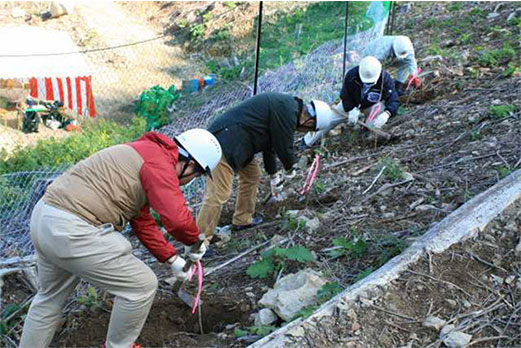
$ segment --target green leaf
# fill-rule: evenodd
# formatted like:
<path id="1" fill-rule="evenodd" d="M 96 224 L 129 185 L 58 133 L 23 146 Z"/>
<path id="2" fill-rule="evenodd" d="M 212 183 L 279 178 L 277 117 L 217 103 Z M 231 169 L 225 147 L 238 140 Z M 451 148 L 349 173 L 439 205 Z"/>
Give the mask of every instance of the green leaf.
<path id="1" fill-rule="evenodd" d="M 20 309 L 20 305 L 12 303 L 11 303 L 7 305 L 2 312 L 1 317 L 2 319 L 6 319 L 8 317 L 13 313 Z"/>
<path id="2" fill-rule="evenodd" d="M 259 335 L 263 337 L 269 334 L 277 329 L 275 326 L 265 325 L 261 325 L 263 326 L 254 326 L 250 327 L 248 331 L 253 334 Z"/>
<path id="3" fill-rule="evenodd" d="M 276 269 L 275 268 L 272 258 L 266 258 L 264 259 L 256 262 L 249 266 L 247 273 L 250 277 L 255 278 L 261 278 L 261 279 L 265 278 Z"/>
<path id="4" fill-rule="evenodd" d="M 248 335 L 248 331 L 247 331 L 237 328 L 234 329 L 234 334 L 237 338 L 242 337 Z"/>
<path id="5" fill-rule="evenodd" d="M 276 251 L 277 255 L 285 258 L 291 260 L 297 261 L 303 263 L 315 260 L 315 256 L 306 248 L 302 246 L 294 246 L 287 249 L 283 249 L 277 248 L 278 250 Z"/>
<path id="6" fill-rule="evenodd" d="M 329 282 L 325 284 L 321 287 L 317 293 L 317 300 L 320 302 L 324 302 L 328 300 L 334 296 L 342 291 L 343 289 L 338 282 L 334 281 L 336 282 Z"/>

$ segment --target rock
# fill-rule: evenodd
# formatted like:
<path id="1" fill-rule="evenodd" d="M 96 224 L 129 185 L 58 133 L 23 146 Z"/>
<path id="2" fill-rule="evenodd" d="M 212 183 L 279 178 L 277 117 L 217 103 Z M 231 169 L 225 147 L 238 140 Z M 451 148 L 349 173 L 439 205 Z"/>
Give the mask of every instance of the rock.
<path id="1" fill-rule="evenodd" d="M 521 256 L 521 238 L 518 244 L 515 249 L 515 253 L 517 256 Z"/>
<path id="2" fill-rule="evenodd" d="M 354 332 L 356 332 L 361 329 L 361 324 L 358 322 L 354 322 L 351 327 L 351 331 Z"/>
<path id="3" fill-rule="evenodd" d="M 462 301 L 462 305 L 467 308 L 470 308 L 472 305 L 468 300 L 464 299 Z"/>
<path id="4" fill-rule="evenodd" d="M 259 302 L 262 306 L 273 309 L 283 320 L 287 321 L 291 319 L 302 309 L 315 303 L 315 297 L 318 291 L 326 282 L 319 273 L 308 268 L 297 273 L 285 276 L 275 283 L 274 288 L 265 293 Z"/>
<path id="5" fill-rule="evenodd" d="M 444 60 L 442 56 L 440 55 L 437 55 L 433 56 L 428 56 L 420 60 L 422 61 L 420 62 L 427 63 L 438 60 L 438 61 L 442 61 Z"/>
<path id="6" fill-rule="evenodd" d="M 501 286 L 503 284 L 504 280 L 502 277 L 497 276 L 493 274 L 491 276 L 492 280 L 492 283 L 496 286 Z"/>
<path id="7" fill-rule="evenodd" d="M 507 18 L 507 23 L 511 21 L 510 20 L 514 19 L 514 18 L 519 16 L 520 18 L 521 16 L 521 8 L 519 8 L 514 11 L 515 12 L 510 13 L 508 17 Z"/>
<path id="8" fill-rule="evenodd" d="M 359 213 L 363 211 L 364 211 L 364 207 L 360 206 L 352 206 L 354 207 L 350 207 L 351 212 L 355 213 Z"/>
<path id="9" fill-rule="evenodd" d="M 505 280 L 505 283 L 509 285 L 510 285 L 514 282 L 515 278 L 515 276 L 513 275 L 508 276 Z"/>
<path id="10" fill-rule="evenodd" d="M 484 237 L 484 239 L 492 243 L 495 243 L 496 241 L 495 237 L 490 234 L 486 234 Z"/>
<path id="11" fill-rule="evenodd" d="M 278 318 L 277 316 L 272 310 L 267 308 L 263 308 L 255 315 L 254 324 L 256 326 L 261 326 L 270 325 L 270 324 L 275 322 Z"/>
<path id="12" fill-rule="evenodd" d="M 436 208 L 436 207 L 430 204 L 421 204 L 423 205 L 419 205 L 416 207 L 415 208 L 416 211 L 424 211 L 435 210 Z"/>
<path id="13" fill-rule="evenodd" d="M 216 231 L 214 233 L 214 237 L 216 237 L 219 239 L 219 243 L 222 244 L 224 244 L 231 240 L 231 229 L 229 225 L 227 225 L 223 227 L 216 227 Z"/>
<path id="14" fill-rule="evenodd" d="M 500 14 L 496 12 L 492 12 L 494 13 L 489 13 L 486 18 L 488 19 L 492 19 L 496 18 L 500 16 Z"/>
<path id="15" fill-rule="evenodd" d="M 438 331 L 446 324 L 446 321 L 435 316 L 429 316 L 423 321 L 422 326 L 429 328 L 433 328 Z"/>
<path id="16" fill-rule="evenodd" d="M 521 278 L 518 278 L 516 285 L 516 288 L 521 291 Z"/>
<path id="17" fill-rule="evenodd" d="M 455 308 L 457 306 L 457 302 L 455 300 L 451 299 L 446 299 L 445 301 L 450 307 Z"/>
<path id="18" fill-rule="evenodd" d="M 246 292 L 245 295 L 250 298 L 254 298 L 255 296 L 256 295 L 252 292 Z"/>
<path id="19" fill-rule="evenodd" d="M 410 181 L 414 180 L 414 178 L 413 174 L 408 172 L 404 172 L 402 178 L 403 181 Z"/>
<path id="20" fill-rule="evenodd" d="M 455 326 L 451 324 L 450 325 L 446 325 L 441 329 L 440 336 L 445 336 L 449 333 L 455 329 Z"/>
<path id="21" fill-rule="evenodd" d="M 491 101 L 491 104 L 494 105 L 501 105 L 502 103 L 500 99 L 495 99 Z"/>
<path id="22" fill-rule="evenodd" d="M 51 2 L 50 9 L 50 11 L 52 18 L 57 18 L 64 15 L 68 14 L 67 10 L 63 4 L 56 2 Z"/>
<path id="23" fill-rule="evenodd" d="M 305 230 L 306 228 L 307 232 L 312 233 L 316 231 L 320 226 L 320 222 L 318 218 L 316 217 L 315 217 L 312 219 L 310 219 L 304 216 L 301 216 L 297 218 L 300 221 L 304 221 L 305 225 Z"/>
<path id="24" fill-rule="evenodd" d="M 467 334 L 460 331 L 453 331 L 449 333 L 444 337 L 440 337 L 445 345 L 449 348 L 465 348 L 472 338 L 472 335 Z"/>
<path id="25" fill-rule="evenodd" d="M 303 337 L 305 336 L 305 332 L 303 328 L 300 326 L 298 326 L 293 329 L 289 330 L 287 334 L 292 336 L 295 337 Z"/>

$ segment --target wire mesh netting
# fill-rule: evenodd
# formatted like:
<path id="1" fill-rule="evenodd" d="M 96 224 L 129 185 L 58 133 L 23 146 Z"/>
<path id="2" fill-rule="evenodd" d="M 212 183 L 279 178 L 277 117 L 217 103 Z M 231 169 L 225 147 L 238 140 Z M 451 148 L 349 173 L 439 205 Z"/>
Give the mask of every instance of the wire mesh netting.
<path id="1" fill-rule="evenodd" d="M 92 89 L 97 115 L 109 118 L 133 113 L 136 107 L 133 103 L 143 90 L 155 85 L 170 86 L 174 81 L 172 77 L 180 69 L 172 62 L 179 53 L 166 35 L 152 40 L 144 40 L 140 44 L 99 51 L 94 50 L 84 54 L 92 71 Z M 261 71 L 258 83 L 258 93 L 270 91 L 297 95 L 305 100 L 318 99 L 330 102 L 338 98 L 342 80 L 344 49 L 342 34 L 333 39 L 328 40 L 316 47 L 311 47 L 304 53 L 286 58 L 287 62 L 272 67 L 267 64 Z M 33 251 L 28 231 L 32 208 L 42 196 L 47 185 L 65 170 L 67 165 L 43 170 L 8 173 L 0 176 L 0 258 L 30 255 Z M 253 92 L 252 78 L 245 78 L 239 81 L 217 81 L 216 85 L 199 92 L 183 94 L 182 98 L 169 107 L 171 123 L 157 130 L 171 137 L 187 129 L 199 127 L 205 128 L 213 117 L 251 96 Z M 361 52 L 367 43 L 382 35 L 387 21 L 389 4 L 381 2 L 366 2 L 362 8 L 361 17 L 350 19 L 350 35 L 346 37 L 348 50 Z M 204 188 L 204 180 L 197 180 L 183 188 L 188 204 L 195 209 L 199 206 Z M 55 136 L 68 136 L 64 130 L 54 131 L 43 129 L 42 133 L 24 134 L 24 141 L 30 144 L 51 134 Z M 17 142 L 3 126 L 0 138 L 0 150 L 3 142 L 12 146 Z M 354 63 L 348 53 L 346 61 L 347 69 Z M 279 19 L 267 16 L 266 26 Z M 295 33 L 297 40 L 301 30 L 297 27 Z M 345 19 L 341 17 L 337 21 L 342 24 Z M 34 142 L 25 139 L 34 136 Z M 254 33 L 254 25 L 249 29 Z M 345 4 L 340 3 L 341 11 Z"/>

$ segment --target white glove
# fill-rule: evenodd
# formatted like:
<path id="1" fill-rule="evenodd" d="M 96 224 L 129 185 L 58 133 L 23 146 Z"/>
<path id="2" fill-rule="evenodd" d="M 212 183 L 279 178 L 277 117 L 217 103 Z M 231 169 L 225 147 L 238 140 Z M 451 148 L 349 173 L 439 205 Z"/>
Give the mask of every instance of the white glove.
<path id="1" fill-rule="evenodd" d="M 171 257 L 168 261 L 171 265 L 172 272 L 174 277 L 178 280 L 183 281 L 187 280 L 189 276 L 189 271 L 185 272 L 183 270 L 184 265 L 185 266 L 186 262 L 183 258 L 177 255 Z"/>
<path id="2" fill-rule="evenodd" d="M 381 128 L 385 125 L 388 120 L 390 116 L 390 112 L 388 111 L 383 111 L 385 112 L 381 113 L 375 117 L 374 118 L 371 122 L 368 123 L 368 126 L 372 128 Z"/>
<path id="3" fill-rule="evenodd" d="M 270 184 L 272 195 L 272 196 L 276 197 L 282 194 L 283 190 L 284 179 L 282 175 L 279 172 L 271 176 Z"/>
<path id="4" fill-rule="evenodd" d="M 205 243 L 202 243 L 199 248 L 199 250 L 193 250 L 191 249 L 195 247 L 195 245 L 189 246 L 185 246 L 185 254 L 191 261 L 196 262 L 201 260 L 207 249 Z"/>
<path id="5" fill-rule="evenodd" d="M 348 114 L 348 122 L 354 125 L 356 125 L 358 121 L 360 114 L 361 116 L 361 112 L 358 108 L 354 107 Z"/>

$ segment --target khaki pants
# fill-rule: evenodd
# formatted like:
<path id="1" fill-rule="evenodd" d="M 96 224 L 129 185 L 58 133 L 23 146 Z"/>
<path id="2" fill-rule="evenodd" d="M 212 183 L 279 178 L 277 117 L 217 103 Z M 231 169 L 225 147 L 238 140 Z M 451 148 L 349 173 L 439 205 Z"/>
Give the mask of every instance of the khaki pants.
<path id="1" fill-rule="evenodd" d="M 36 250 L 39 286 L 38 291 L 31 305 L 24 325 L 20 347 L 47 347 L 50 343 L 59 323 L 66 300 L 74 290 L 81 278 L 93 285 L 115 295 L 115 299 L 107 334 L 106 347 L 128 348 L 138 337 L 150 310 L 158 285 L 157 278 L 151 269 L 131 254 L 131 243 L 112 227 L 110 223 L 96 228 L 73 214 L 49 205 L 41 199 L 33 210 L 30 227 L 31 238 Z M 92 342 L 93 345 L 101 342 Z"/>
<path id="2" fill-rule="evenodd" d="M 232 190 L 234 175 L 233 170 L 223 157 L 217 167 L 212 173 L 213 179 L 208 179 L 202 207 L 198 214 L 196 223 L 202 233 L 207 236 L 207 241 L 210 240 L 213 233 L 219 222 L 222 206 L 229 200 Z M 260 179 L 260 168 L 256 159 L 253 159 L 246 167 L 239 171 L 238 194 L 235 210 L 232 223 L 236 225 L 247 225 L 251 223 L 255 208 L 257 189 Z"/>

